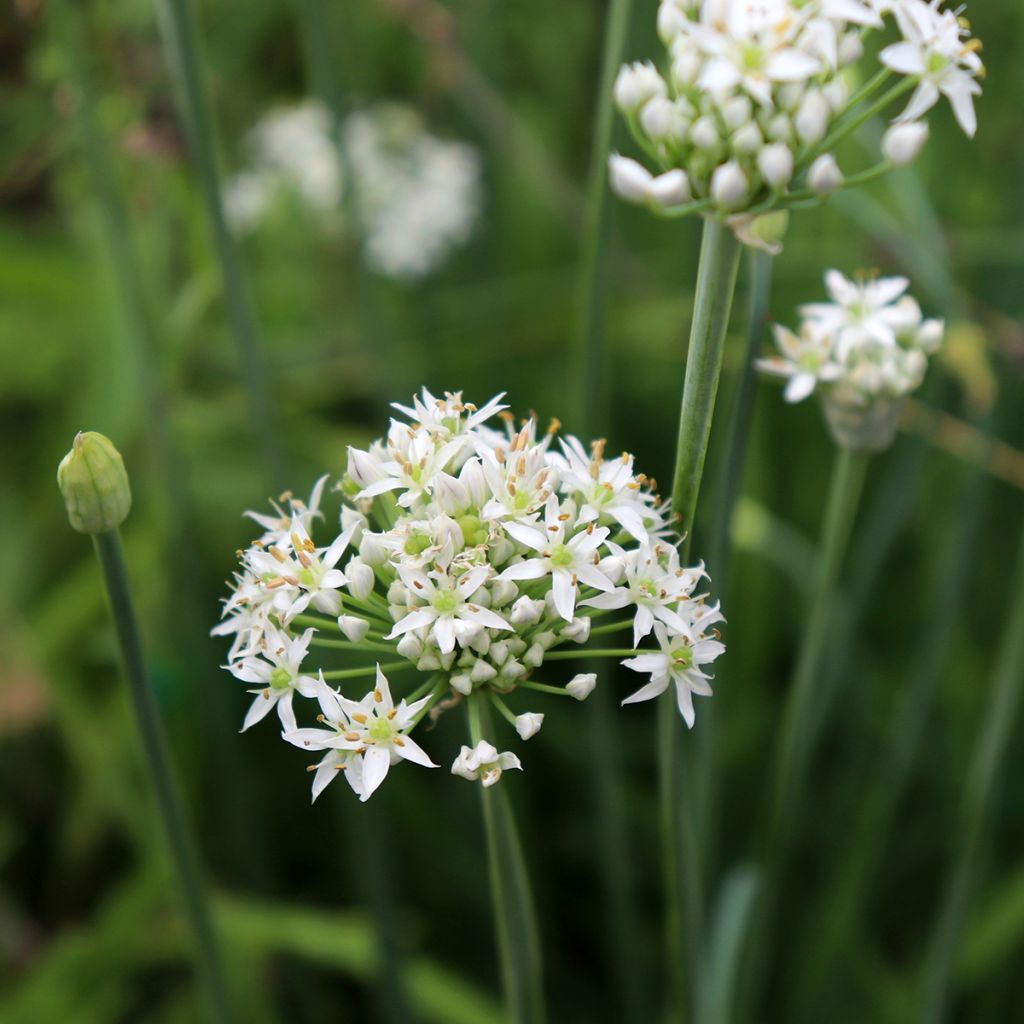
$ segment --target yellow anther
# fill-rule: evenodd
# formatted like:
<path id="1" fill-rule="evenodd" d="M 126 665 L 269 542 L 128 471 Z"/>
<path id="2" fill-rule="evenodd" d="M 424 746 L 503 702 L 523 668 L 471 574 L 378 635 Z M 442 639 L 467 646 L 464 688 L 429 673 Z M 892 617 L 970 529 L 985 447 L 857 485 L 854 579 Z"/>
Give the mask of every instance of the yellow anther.
<path id="1" fill-rule="evenodd" d="M 349 731 L 344 734 L 344 738 L 346 741 L 353 742 L 359 740 L 360 736 L 358 732 L 353 731 Z"/>
<path id="2" fill-rule="evenodd" d="M 268 550 L 274 559 L 280 563 L 285 563 L 287 560 L 285 555 L 276 547 L 270 547 Z"/>
<path id="3" fill-rule="evenodd" d="M 365 724 L 367 720 L 367 715 L 360 713 L 353 713 L 351 716 L 353 720 L 361 724 Z"/>
<path id="4" fill-rule="evenodd" d="M 391 741 L 397 746 L 402 747 L 406 746 L 404 740 L 399 736 L 395 736 Z"/>
<path id="5" fill-rule="evenodd" d="M 379 689 L 376 689 L 373 691 L 374 701 L 378 703 L 382 702 L 383 698 L 381 693 Z"/>
<path id="6" fill-rule="evenodd" d="M 397 709 L 393 708 L 388 711 L 387 716 L 386 716 L 388 720 L 392 720 L 396 717 L 397 713 Z"/>

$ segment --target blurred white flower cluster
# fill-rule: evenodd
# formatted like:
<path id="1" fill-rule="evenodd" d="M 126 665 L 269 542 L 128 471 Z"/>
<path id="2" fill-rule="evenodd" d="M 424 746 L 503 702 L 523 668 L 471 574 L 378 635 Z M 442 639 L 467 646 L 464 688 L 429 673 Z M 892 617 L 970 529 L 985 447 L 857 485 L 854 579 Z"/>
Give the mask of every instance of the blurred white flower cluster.
<path id="1" fill-rule="evenodd" d="M 242 232 L 254 229 L 284 194 L 294 195 L 325 224 L 340 223 L 343 192 L 348 189 L 367 264 L 377 272 L 393 278 L 414 279 L 427 275 L 443 263 L 453 249 L 467 240 L 478 217 L 482 201 L 481 166 L 478 150 L 466 143 L 445 141 L 428 133 L 414 110 L 394 104 L 381 104 L 350 114 L 341 125 L 341 147 L 334 138 L 331 114 L 322 103 L 310 101 L 271 112 L 255 126 L 247 140 L 253 165 L 230 179 L 225 192 L 225 209 L 232 226 Z"/>
<path id="2" fill-rule="evenodd" d="M 917 389 L 923 381 L 929 356 L 940 347 L 945 329 L 942 321 L 924 318 L 918 302 L 906 293 L 910 282 L 902 277 L 848 279 L 834 269 L 825 274 L 825 283 L 831 302 L 806 304 L 800 308 L 801 320 L 798 333 L 778 324 L 772 328 L 780 355 L 756 362 L 762 372 L 787 379 L 784 395 L 787 402 L 799 402 L 818 390 L 822 391 L 832 432 L 848 423 L 852 431 L 842 443 L 869 448 L 882 446 L 899 410 L 897 400 Z M 878 424 L 879 431 L 868 430 L 865 424 Z"/>
<path id="3" fill-rule="evenodd" d="M 984 69 L 959 11 L 945 9 L 939 0 L 692 0 L 660 0 L 658 31 L 669 52 L 664 76 L 651 62 L 623 66 L 615 84 L 614 97 L 636 140 L 658 170 L 614 153 L 609 161 L 612 186 L 621 197 L 664 214 L 707 213 L 730 215 L 741 238 L 752 216 L 830 194 L 865 177 L 845 178 L 836 161 L 833 148 L 865 119 L 913 88 L 912 100 L 882 140 L 883 159 L 870 175 L 913 161 L 927 138 L 928 126 L 920 118 L 945 94 L 966 134 L 975 134 L 973 101 Z M 884 27 L 890 14 L 903 39 L 881 50 L 878 60 L 863 60 L 866 38 Z M 851 82 L 867 83 L 851 93 Z"/>
<path id="4" fill-rule="evenodd" d="M 649 679 L 622 703 L 648 700 L 672 688 L 680 712 L 690 727 L 694 721 L 693 695 L 711 695 L 706 667 L 725 651 L 715 626 L 723 619 L 718 607 L 696 592 L 704 567 L 682 567 L 665 509 L 628 454 L 606 458 L 602 441 L 588 451 L 572 435 L 555 442 L 555 427 L 539 438 L 532 418 L 516 428 L 498 396 L 479 409 L 452 392 L 439 399 L 424 389 L 410 407 L 395 405 L 407 420 L 393 419 L 387 436 L 364 450 L 349 448 L 347 471 L 338 484 L 343 500 L 339 528 L 323 546 L 312 539 L 327 478 L 319 480 L 308 503 L 285 494 L 269 515 L 247 513 L 265 532 L 246 549 L 221 621 L 213 633 L 233 637 L 226 668 L 256 689 L 243 728 L 248 728 L 276 707 L 286 741 L 318 753 L 313 798 L 340 770 L 364 801 L 377 788 L 389 766 L 401 759 L 433 764 L 408 734 L 421 719 L 466 700 L 488 700 L 524 741 L 540 730 L 544 714 L 512 710 L 505 701 L 543 693 L 584 700 L 596 686 L 595 673 L 577 673 L 567 682 L 538 682 L 537 673 L 559 662 L 607 655 Z M 509 751 L 499 752 L 489 737 L 459 751 L 451 772 L 491 785 L 520 759 Z M 375 674 L 374 688 L 358 702 L 330 688 L 336 679 L 344 690 Z M 294 707 L 298 695 L 322 727 L 298 727 Z M 592 637 L 626 636 L 625 649 L 586 646 Z M 333 669 L 329 659 L 361 654 L 362 666 Z M 400 676 L 409 694 L 396 704 L 390 690 Z M 503 412 L 502 430 L 486 422 Z"/>

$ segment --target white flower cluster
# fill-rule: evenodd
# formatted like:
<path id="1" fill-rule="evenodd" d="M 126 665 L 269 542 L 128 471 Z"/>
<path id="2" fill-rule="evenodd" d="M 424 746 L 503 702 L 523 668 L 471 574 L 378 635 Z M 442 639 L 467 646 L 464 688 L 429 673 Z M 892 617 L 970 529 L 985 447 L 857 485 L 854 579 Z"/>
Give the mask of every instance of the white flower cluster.
<path id="1" fill-rule="evenodd" d="M 427 132 L 415 112 L 402 106 L 384 104 L 348 116 L 341 132 L 346 155 L 355 180 L 356 209 L 364 232 L 366 260 L 373 269 L 389 277 L 411 279 L 425 276 L 442 263 L 452 250 L 468 239 L 479 214 L 481 203 L 481 163 L 478 151 L 467 143 L 441 140 Z"/>
<path id="2" fill-rule="evenodd" d="M 945 94 L 966 134 L 975 134 L 973 101 L 983 69 L 975 40 L 967 38 L 966 22 L 937 0 L 684 0 L 660 0 L 658 31 L 668 50 L 669 68 L 665 76 L 650 62 L 623 66 L 615 84 L 614 97 L 641 148 L 658 167 L 657 174 L 635 161 L 614 153 L 609 161 L 612 186 L 622 198 L 670 215 L 694 212 L 732 215 L 741 238 L 751 216 L 816 198 L 914 159 L 928 136 L 927 123 L 918 120 Z M 846 179 L 838 167 L 833 148 L 869 116 L 914 87 L 911 102 L 883 138 L 883 162 L 869 172 Z M 890 14 L 903 38 L 880 52 L 881 68 L 861 67 L 866 35 L 884 27 Z M 878 100 L 875 94 L 895 75 L 904 77 Z M 850 94 L 853 67 L 866 86 Z"/>
<path id="3" fill-rule="evenodd" d="M 776 323 L 772 329 L 780 356 L 759 360 L 756 365 L 763 372 L 788 379 L 784 394 L 787 402 L 800 402 L 818 389 L 824 394 L 831 427 L 836 428 L 836 413 L 847 423 L 851 416 L 863 420 L 865 410 L 898 410 L 895 401 L 917 389 L 923 381 L 929 356 L 940 347 L 945 329 L 942 321 L 924 318 L 918 302 L 905 293 L 910 283 L 903 277 L 847 279 L 837 270 L 829 270 L 824 277 L 831 302 L 806 304 L 800 308 L 801 321 L 798 333 Z"/>
<path id="4" fill-rule="evenodd" d="M 247 140 L 253 165 L 230 179 L 225 192 L 225 209 L 230 222 L 240 232 L 254 229 L 284 194 L 294 195 L 318 217 L 333 214 L 340 223 L 343 188 L 349 187 L 367 264 L 381 275 L 403 279 L 421 278 L 433 271 L 470 235 L 481 206 L 481 164 L 478 152 L 467 143 L 443 141 L 427 132 L 415 111 L 395 104 L 384 104 L 350 114 L 342 124 L 340 148 L 332 133 L 332 119 L 326 107 L 315 100 L 270 112 L 252 131 Z"/>
<path id="5" fill-rule="evenodd" d="M 410 407 L 395 405 L 408 421 L 393 419 L 387 437 L 362 450 L 349 448 L 348 469 L 338 485 L 344 500 L 338 533 L 323 547 L 312 539 L 327 478 L 319 480 L 308 503 L 285 494 L 269 515 L 246 513 L 265 531 L 245 552 L 216 634 L 233 637 L 226 668 L 238 679 L 256 686 L 244 730 L 277 708 L 286 741 L 321 754 L 313 780 L 314 799 L 340 770 L 365 801 L 398 759 L 433 764 L 408 733 L 421 719 L 462 701 L 488 700 L 525 740 L 540 730 L 544 714 L 511 711 L 504 698 L 518 691 L 586 698 L 597 684 L 595 673 L 580 673 L 562 685 L 535 680 L 538 670 L 557 661 L 607 656 L 650 678 L 623 704 L 650 699 L 674 687 L 678 709 L 690 727 L 694 721 L 693 695 L 711 695 L 706 667 L 725 651 L 716 628 L 722 613 L 695 591 L 705 570 L 681 566 L 666 510 L 628 454 L 606 459 L 603 442 L 594 442 L 589 453 L 575 436 L 555 440 L 555 428 L 538 438 L 534 419 L 516 428 L 506 413 L 501 431 L 486 422 L 505 409 L 498 396 L 479 409 L 450 393 L 439 399 L 425 389 Z M 506 768 L 521 768 L 518 757 L 479 736 L 473 747 L 462 747 L 452 773 L 491 785 Z M 333 680 L 356 680 L 375 675 L 374 689 L 357 702 L 330 688 Z M 322 728 L 299 728 L 293 706 L 296 695 L 313 703 Z M 626 650 L 584 647 L 592 637 L 618 634 L 630 637 Z M 411 680 L 409 696 L 395 705 L 386 673 Z M 333 669 L 327 658 L 360 656 L 362 665 Z M 656 647 L 638 648 L 652 633 Z"/>

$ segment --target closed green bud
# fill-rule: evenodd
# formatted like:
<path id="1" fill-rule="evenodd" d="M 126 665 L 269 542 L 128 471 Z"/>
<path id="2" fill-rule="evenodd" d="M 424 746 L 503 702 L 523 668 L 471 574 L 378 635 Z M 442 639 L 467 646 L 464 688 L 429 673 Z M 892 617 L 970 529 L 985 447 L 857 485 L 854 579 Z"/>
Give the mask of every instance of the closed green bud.
<path id="1" fill-rule="evenodd" d="M 120 454 L 109 439 L 97 432 L 81 432 L 76 435 L 72 448 L 58 466 L 57 480 L 65 500 L 71 526 L 78 532 L 89 534 L 105 533 L 116 529 L 127 518 L 131 505 L 131 494 L 127 474 Z"/>

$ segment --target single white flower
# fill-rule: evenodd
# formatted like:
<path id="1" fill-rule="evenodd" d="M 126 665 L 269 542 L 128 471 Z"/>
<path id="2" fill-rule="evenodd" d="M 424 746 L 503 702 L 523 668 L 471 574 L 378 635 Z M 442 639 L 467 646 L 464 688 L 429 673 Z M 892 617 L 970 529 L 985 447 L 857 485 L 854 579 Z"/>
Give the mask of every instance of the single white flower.
<path id="1" fill-rule="evenodd" d="M 550 575 L 552 579 L 552 600 L 557 611 L 567 622 L 573 619 L 578 585 L 583 584 L 603 591 L 613 589 L 613 585 L 597 566 L 599 559 L 598 550 L 609 534 L 609 530 L 589 523 L 574 536 L 566 537 L 566 529 L 572 517 L 562 511 L 556 496 L 552 495 L 546 502 L 544 529 L 513 522 L 505 523 L 505 529 L 516 541 L 536 552 L 538 556 L 509 566 L 498 578 L 519 581 L 537 579 Z"/>
<path id="2" fill-rule="evenodd" d="M 457 579 L 437 570 L 428 573 L 404 566 L 399 568 L 399 575 L 411 594 L 424 604 L 415 606 L 394 627 L 386 639 L 397 639 L 410 631 L 430 627 L 431 634 L 442 653 L 453 652 L 457 639 L 461 643 L 475 631 L 484 628 L 507 630 L 513 629 L 504 618 L 492 611 L 472 602 L 471 598 L 491 576 L 492 571 L 489 566 L 479 566 L 469 570 Z"/>
<path id="3" fill-rule="evenodd" d="M 702 671 L 702 666 L 711 663 L 725 651 L 724 645 L 718 640 L 700 636 L 672 635 L 664 625 L 656 623 L 654 628 L 660 651 L 631 658 L 621 662 L 625 667 L 651 676 L 650 682 L 622 701 L 623 705 L 655 698 L 665 692 L 671 683 L 675 685 L 677 706 L 688 727 L 692 728 L 695 717 L 692 699 L 693 695 L 710 696 L 712 692 L 709 682 L 711 677 Z"/>
<path id="4" fill-rule="evenodd" d="M 543 713 L 530 713 L 529 712 L 517 716 L 515 720 L 515 728 L 520 737 L 524 740 L 528 740 L 539 732 L 545 717 Z"/>
<path id="5" fill-rule="evenodd" d="M 300 671 L 315 629 L 308 629 L 299 637 L 293 639 L 269 626 L 264 636 L 261 657 L 250 656 L 227 666 L 234 676 L 244 682 L 260 684 L 260 688 L 248 691 L 256 696 L 245 717 L 241 732 L 245 731 L 261 720 L 275 707 L 284 730 L 289 731 L 297 728 L 293 707 L 293 697 L 296 692 L 305 697 L 316 697 L 325 685 L 322 678 L 314 678 Z"/>
<path id="6" fill-rule="evenodd" d="M 828 334 L 809 323 L 803 323 L 799 336 L 781 325 L 773 325 L 774 337 L 781 356 L 757 360 L 755 364 L 758 369 L 771 375 L 788 378 L 784 393 L 785 401 L 792 403 L 800 402 L 812 394 L 818 383 L 838 380 L 843 375 L 843 368 L 833 357 L 833 339 Z"/>

